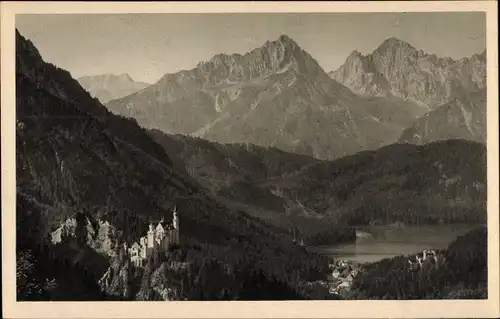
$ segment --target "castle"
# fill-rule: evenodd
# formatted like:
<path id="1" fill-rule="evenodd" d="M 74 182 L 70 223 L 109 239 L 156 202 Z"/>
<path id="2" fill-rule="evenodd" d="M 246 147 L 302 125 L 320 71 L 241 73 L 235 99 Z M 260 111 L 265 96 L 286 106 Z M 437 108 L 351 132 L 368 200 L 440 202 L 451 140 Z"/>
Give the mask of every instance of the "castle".
<path id="1" fill-rule="evenodd" d="M 423 250 L 423 252 L 416 255 L 415 257 L 415 261 L 409 260 L 408 261 L 408 262 L 410 266 L 410 270 L 414 270 L 419 269 L 424 266 L 423 265 L 426 260 L 431 260 L 434 264 L 438 264 L 439 260 L 438 255 L 436 251 L 431 249 L 425 249 L 427 250 Z"/>
<path id="2" fill-rule="evenodd" d="M 297 245 L 297 235 L 296 236 L 297 230 L 297 229 L 295 226 L 292 230 L 293 236 L 293 244 L 296 245 Z M 300 240 L 300 243 L 298 245 L 303 246 L 304 246 L 304 241 L 302 237 Z"/>
<path id="3" fill-rule="evenodd" d="M 179 220 L 176 208 L 174 208 L 173 214 L 173 218 L 171 223 L 164 222 L 163 219 L 155 226 L 151 222 L 150 224 L 146 236 L 141 237 L 139 243 L 135 241 L 129 249 L 125 243 L 125 250 L 128 251 L 130 261 L 137 267 L 142 267 L 148 257 L 157 252 L 167 252 L 171 246 L 179 245 Z"/>

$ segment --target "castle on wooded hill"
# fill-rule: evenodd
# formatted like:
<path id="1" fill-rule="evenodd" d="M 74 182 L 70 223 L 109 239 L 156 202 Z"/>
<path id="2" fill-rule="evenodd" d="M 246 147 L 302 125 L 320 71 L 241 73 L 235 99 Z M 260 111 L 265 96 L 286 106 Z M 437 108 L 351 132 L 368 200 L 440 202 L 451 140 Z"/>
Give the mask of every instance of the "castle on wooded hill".
<path id="1" fill-rule="evenodd" d="M 179 220 L 176 208 L 174 208 L 173 214 L 173 218 L 171 223 L 164 222 L 163 219 L 155 226 L 151 222 L 146 236 L 141 237 L 139 243 L 134 242 L 128 250 L 125 243 L 125 248 L 129 255 L 131 262 L 138 267 L 142 267 L 147 258 L 158 252 L 166 252 L 173 246 L 179 244 Z"/>

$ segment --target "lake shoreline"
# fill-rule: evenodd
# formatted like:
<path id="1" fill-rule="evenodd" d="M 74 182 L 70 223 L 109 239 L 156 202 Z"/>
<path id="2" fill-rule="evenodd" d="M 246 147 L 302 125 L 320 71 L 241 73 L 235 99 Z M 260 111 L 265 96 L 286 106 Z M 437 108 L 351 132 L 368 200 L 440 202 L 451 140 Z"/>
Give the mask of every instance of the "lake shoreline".
<path id="1" fill-rule="evenodd" d="M 306 249 L 311 252 L 331 257 L 335 260 L 344 260 L 364 264 L 376 262 L 386 258 L 390 258 L 402 255 L 411 255 L 420 252 L 425 249 L 444 249 L 455 239 L 473 229 L 484 226 L 480 224 L 450 224 L 448 225 L 426 225 L 410 226 L 408 225 L 395 227 L 387 226 L 353 226 L 359 235 L 354 241 L 345 242 L 331 245 L 324 245 L 310 246 Z"/>

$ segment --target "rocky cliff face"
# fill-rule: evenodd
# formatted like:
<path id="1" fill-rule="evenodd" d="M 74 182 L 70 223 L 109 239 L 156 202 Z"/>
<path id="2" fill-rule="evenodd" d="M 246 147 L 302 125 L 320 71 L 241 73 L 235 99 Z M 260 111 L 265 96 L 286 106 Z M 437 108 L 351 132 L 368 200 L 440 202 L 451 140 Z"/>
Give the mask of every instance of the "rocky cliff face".
<path id="1" fill-rule="evenodd" d="M 266 147 L 273 146 L 283 150 L 312 156 L 323 159 L 334 158 L 396 141 L 403 129 L 424 113 L 421 108 L 396 98 L 389 100 L 381 98 L 366 98 L 357 96 L 344 86 L 331 79 L 312 57 L 287 36 L 281 36 L 278 40 L 266 42 L 263 46 L 243 55 L 236 54 L 230 55 L 220 54 L 190 70 L 166 75 L 158 82 L 136 94 L 108 103 L 107 107 L 114 112 L 136 118 L 140 124 L 146 127 L 159 129 L 165 132 L 189 135 L 224 143 L 250 143 Z"/>
<path id="2" fill-rule="evenodd" d="M 88 217 L 85 219 L 84 232 L 84 236 L 86 239 L 85 244 L 99 253 L 111 258 L 116 256 L 117 252 L 117 248 L 118 234 L 114 226 L 110 225 L 107 221 L 98 220 L 93 224 Z M 74 239 L 77 233 L 76 229 L 78 224 L 75 218 L 71 217 L 64 221 L 56 230 L 52 231 L 50 235 L 52 244 L 57 244 L 65 242 L 68 239 Z"/>
<path id="3" fill-rule="evenodd" d="M 383 96 L 391 94 L 404 99 L 410 99 L 433 108 L 443 104 L 465 93 L 481 90 L 486 87 L 486 52 L 457 60 L 449 58 L 440 58 L 433 54 L 428 54 L 399 39 L 389 38 L 370 54 L 364 56 L 355 51 L 347 59 L 344 65 L 329 74 L 332 78 L 345 85 L 358 94 L 373 96 Z"/>
<path id="4" fill-rule="evenodd" d="M 111 100 L 123 97 L 139 91 L 150 85 L 147 83 L 134 81 L 129 74 L 122 74 L 118 75 L 110 74 L 103 74 L 101 75 L 80 77 L 76 80 L 93 96 L 99 99 L 103 104 Z"/>
<path id="5" fill-rule="evenodd" d="M 374 96 L 382 96 L 390 92 L 390 85 L 384 75 L 376 70 L 373 60 L 371 56 L 363 56 L 359 51 L 353 51 L 348 57 L 344 65 L 335 72 L 329 72 L 332 78 L 348 87 L 355 92 L 363 95 Z"/>
<path id="6" fill-rule="evenodd" d="M 486 89 L 481 91 L 461 96 L 439 107 L 425 115 L 404 131 L 399 141 L 403 143 L 422 144 L 434 141 L 452 139 L 465 139 L 482 143 L 486 143 L 486 135 L 487 131 L 486 120 Z"/>

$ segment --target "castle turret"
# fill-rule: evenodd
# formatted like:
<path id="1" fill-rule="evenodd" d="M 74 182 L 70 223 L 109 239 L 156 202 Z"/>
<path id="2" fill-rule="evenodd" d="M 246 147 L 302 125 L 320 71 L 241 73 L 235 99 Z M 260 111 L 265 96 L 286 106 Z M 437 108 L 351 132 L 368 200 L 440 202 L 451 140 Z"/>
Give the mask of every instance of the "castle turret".
<path id="1" fill-rule="evenodd" d="M 147 257 L 147 237 L 141 237 L 140 240 L 140 247 L 141 245 L 140 252 L 140 256 L 143 260 L 144 259 Z"/>
<path id="2" fill-rule="evenodd" d="M 173 215 L 173 226 L 175 229 L 179 229 L 179 223 L 178 214 L 176 209 L 176 205 L 174 208 Z"/>
<path id="3" fill-rule="evenodd" d="M 165 236 L 165 229 L 163 226 L 163 218 L 162 221 L 157 224 L 155 231 L 155 238 L 156 242 L 155 246 L 159 248 L 162 244 L 163 240 Z"/>
<path id="4" fill-rule="evenodd" d="M 172 221 L 173 231 L 172 229 L 174 236 L 173 243 L 175 244 L 179 244 L 179 220 L 177 211 L 175 205 L 173 213 L 173 223 Z"/>
<path id="5" fill-rule="evenodd" d="M 155 237 L 154 239 L 155 235 L 154 227 L 151 223 L 149 226 L 149 229 L 147 233 L 147 254 L 148 256 L 151 255 L 154 249 Z"/>

